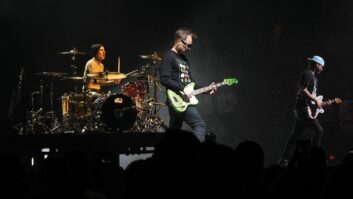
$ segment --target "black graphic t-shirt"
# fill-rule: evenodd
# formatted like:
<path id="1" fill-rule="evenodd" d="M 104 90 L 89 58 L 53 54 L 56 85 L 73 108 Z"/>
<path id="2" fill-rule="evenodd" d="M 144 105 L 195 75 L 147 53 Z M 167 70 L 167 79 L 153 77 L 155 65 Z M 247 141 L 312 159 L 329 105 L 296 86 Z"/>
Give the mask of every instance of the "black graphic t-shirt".
<path id="1" fill-rule="evenodd" d="M 192 82 L 194 82 L 190 72 L 190 64 L 187 59 L 185 55 L 181 54 L 179 54 L 171 50 L 170 50 L 164 55 L 162 63 L 160 67 L 160 77 L 162 85 L 163 85 L 168 89 L 175 91 L 183 91 L 184 87 L 188 84 Z"/>
<path id="2" fill-rule="evenodd" d="M 302 94 L 301 91 L 306 87 L 311 94 L 316 95 L 317 95 L 317 79 L 311 70 L 308 69 L 304 71 L 303 72 L 300 76 L 298 84 L 297 99 L 297 100 L 296 104 L 297 108 L 304 108 L 308 106 L 311 102 L 310 103 L 311 99 L 310 98 Z"/>

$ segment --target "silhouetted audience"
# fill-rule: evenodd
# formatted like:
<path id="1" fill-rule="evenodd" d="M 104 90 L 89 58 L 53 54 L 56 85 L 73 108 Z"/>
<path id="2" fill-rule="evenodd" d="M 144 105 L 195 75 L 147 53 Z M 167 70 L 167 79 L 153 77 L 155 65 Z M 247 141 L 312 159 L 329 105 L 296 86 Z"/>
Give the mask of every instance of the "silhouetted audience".
<path id="1" fill-rule="evenodd" d="M 327 161 L 325 151 L 317 147 L 312 147 L 309 140 L 299 141 L 287 167 L 274 164 L 265 169 L 264 164 L 265 157 L 262 147 L 254 141 L 242 141 L 234 150 L 228 146 L 210 140 L 202 143 L 189 131 L 169 129 L 164 133 L 160 142 L 156 145 L 152 157 L 142 160 L 137 160 L 130 163 L 125 170 L 120 167 L 117 154 L 110 152 L 99 152 L 90 156 L 82 151 L 71 151 L 51 154 L 43 161 L 39 172 L 24 169 L 19 158 L 8 155 L 0 155 L 1 185 L 1 198 L 32 199 L 100 199 L 171 198 L 214 198 L 221 199 L 225 198 L 258 199 L 344 199 L 353 198 L 353 148 L 349 151 L 339 164 L 329 169 L 326 165 Z M 38 190 L 31 190 L 38 184 Z"/>
<path id="2" fill-rule="evenodd" d="M 353 191 L 352 186 L 353 188 L 353 148 L 351 148 L 342 160 L 333 170 L 328 179 L 328 181 L 323 195 L 323 199 L 349 199 L 353 198 Z"/>
<path id="3" fill-rule="evenodd" d="M 325 151 L 317 147 L 310 146 L 310 140 L 305 141 L 299 141 L 292 157 L 287 168 L 279 178 L 277 182 L 273 184 L 266 198 L 297 199 L 311 199 L 320 198 L 324 187 L 327 176 L 326 163 L 327 161 Z"/>
<path id="4" fill-rule="evenodd" d="M 265 189 L 263 176 L 264 168 L 264 153 L 261 147 L 258 143 L 251 141 L 244 141 L 237 146 L 235 150 L 235 176 L 233 181 L 235 187 L 239 188 L 238 195 L 242 198 L 263 198 L 266 193 Z"/>
<path id="5" fill-rule="evenodd" d="M 28 198 L 25 193 L 24 187 L 25 185 L 23 180 L 25 176 L 25 172 L 19 158 L 15 156 L 11 155 L 0 154 L 0 196 L 1 198 L 16 199 L 24 199 Z"/>

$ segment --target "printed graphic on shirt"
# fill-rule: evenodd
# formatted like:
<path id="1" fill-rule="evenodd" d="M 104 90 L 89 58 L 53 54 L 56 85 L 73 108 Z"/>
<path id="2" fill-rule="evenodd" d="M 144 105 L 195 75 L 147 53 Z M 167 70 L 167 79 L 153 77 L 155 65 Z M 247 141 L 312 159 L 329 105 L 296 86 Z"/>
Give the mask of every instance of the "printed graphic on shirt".
<path id="1" fill-rule="evenodd" d="M 314 86 L 313 90 L 312 95 L 316 96 L 317 94 L 317 81 L 315 78 L 314 82 Z"/>
<path id="2" fill-rule="evenodd" d="M 186 85 L 187 84 L 191 82 L 190 74 L 189 70 L 189 66 L 188 66 L 187 62 L 186 62 L 183 60 L 177 59 L 177 63 L 179 67 L 180 81 Z"/>

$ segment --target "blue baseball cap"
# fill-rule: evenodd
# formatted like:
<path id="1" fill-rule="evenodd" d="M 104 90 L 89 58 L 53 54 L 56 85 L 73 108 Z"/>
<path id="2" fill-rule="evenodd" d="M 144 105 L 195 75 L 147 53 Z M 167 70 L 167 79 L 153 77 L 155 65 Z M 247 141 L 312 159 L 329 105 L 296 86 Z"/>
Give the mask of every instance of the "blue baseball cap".
<path id="1" fill-rule="evenodd" d="M 316 55 L 311 58 L 308 58 L 308 60 L 313 61 L 323 66 L 325 65 L 325 62 L 323 58 L 319 56 Z"/>

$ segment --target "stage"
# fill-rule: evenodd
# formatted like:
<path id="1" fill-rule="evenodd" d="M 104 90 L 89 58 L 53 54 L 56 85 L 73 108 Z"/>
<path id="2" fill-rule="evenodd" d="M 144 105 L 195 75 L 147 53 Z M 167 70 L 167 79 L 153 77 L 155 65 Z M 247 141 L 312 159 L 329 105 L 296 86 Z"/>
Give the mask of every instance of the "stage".
<path id="1" fill-rule="evenodd" d="M 158 143 L 164 133 L 141 133 L 137 132 L 121 133 L 97 133 L 89 132 L 84 134 L 66 134 L 62 133 L 54 134 L 50 134 L 14 135 L 0 138 L 0 153 L 15 155 L 21 158 L 24 164 L 34 165 L 34 158 L 45 158 L 51 154 L 62 154 L 69 153 L 73 151 L 80 151 L 90 156 L 98 154 L 113 154 L 119 162 L 119 155 L 132 155 L 149 154 L 153 153 L 155 144 Z"/>

